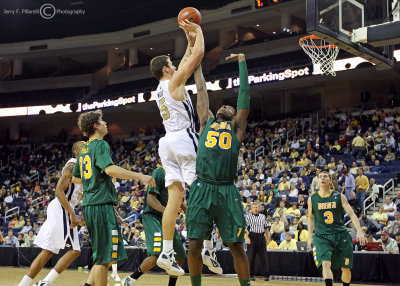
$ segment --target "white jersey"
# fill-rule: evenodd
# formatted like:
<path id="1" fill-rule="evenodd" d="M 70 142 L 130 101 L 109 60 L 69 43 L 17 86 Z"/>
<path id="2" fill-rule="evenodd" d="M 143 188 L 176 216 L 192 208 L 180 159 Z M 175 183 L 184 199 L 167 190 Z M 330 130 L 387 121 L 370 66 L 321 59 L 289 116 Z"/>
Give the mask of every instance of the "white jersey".
<path id="1" fill-rule="evenodd" d="M 166 131 L 166 133 L 184 130 L 186 129 L 195 130 L 195 115 L 191 100 L 189 95 L 185 89 L 186 97 L 186 101 L 178 101 L 172 98 L 170 94 L 168 86 L 169 84 L 169 80 L 165 80 L 160 82 L 156 90 L 157 98 L 156 97 L 157 104 L 160 110 L 160 114 L 163 119 L 163 123 Z"/>
<path id="2" fill-rule="evenodd" d="M 72 208 L 76 208 L 74 207 L 79 204 L 79 198 L 82 193 L 82 190 L 81 185 L 78 184 L 76 185 L 72 183 L 71 183 L 68 188 L 65 192 L 66 198 L 67 196 L 68 201 L 72 207 Z M 75 164 L 77 163 L 77 159 L 75 158 L 71 158 L 65 165 L 63 169 L 62 170 L 63 173 L 67 165 L 71 163 Z"/>

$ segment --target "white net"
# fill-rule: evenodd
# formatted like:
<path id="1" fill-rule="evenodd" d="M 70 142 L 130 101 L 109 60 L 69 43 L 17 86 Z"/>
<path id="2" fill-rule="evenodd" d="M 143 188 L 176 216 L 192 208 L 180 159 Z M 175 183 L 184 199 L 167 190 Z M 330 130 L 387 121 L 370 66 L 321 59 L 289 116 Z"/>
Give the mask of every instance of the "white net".
<path id="1" fill-rule="evenodd" d="M 311 58 L 314 65 L 320 65 L 320 70 L 322 74 L 329 74 L 333 76 L 336 76 L 333 66 L 335 60 L 338 55 L 339 51 L 339 47 L 332 45 L 328 42 L 315 36 L 307 36 L 300 39 L 299 43 L 307 55 Z"/>

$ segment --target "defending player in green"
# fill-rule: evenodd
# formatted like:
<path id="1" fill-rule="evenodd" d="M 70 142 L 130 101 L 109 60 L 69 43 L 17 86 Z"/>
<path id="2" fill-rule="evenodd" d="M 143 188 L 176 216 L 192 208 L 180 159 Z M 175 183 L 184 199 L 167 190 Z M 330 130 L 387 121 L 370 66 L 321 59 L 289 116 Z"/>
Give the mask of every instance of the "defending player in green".
<path id="1" fill-rule="evenodd" d="M 250 285 L 250 281 L 248 261 L 243 245 L 246 225 L 239 191 L 234 184 L 237 169 L 238 153 L 245 134 L 250 105 L 248 75 L 244 54 L 231 54 L 227 59 L 237 59 L 239 64 L 240 87 L 238 96 L 237 111 L 231 106 L 222 106 L 218 111 L 215 118 L 209 110 L 209 105 L 205 82 L 200 65 L 194 75 L 198 91 L 197 110 L 200 122 L 200 135 L 197 153 L 196 171 L 197 179 L 193 182 L 189 195 L 187 221 L 189 244 L 188 262 L 192 286 L 201 286 L 201 272 L 203 263 L 201 253 L 203 241 L 209 238 L 213 229 L 213 221 L 217 225 L 223 241 L 227 243 L 233 256 L 235 268 L 241 285 Z"/>
<path id="2" fill-rule="evenodd" d="M 112 181 L 112 177 L 124 179 L 139 180 L 154 187 L 155 183 L 154 179 L 150 176 L 145 175 L 129 171 L 114 165 L 110 155 L 110 148 L 108 143 L 102 139 L 108 132 L 106 123 L 102 118 L 102 112 L 98 110 L 81 114 L 78 120 L 79 127 L 82 131 L 89 139 L 80 151 L 78 158 L 78 162 L 75 166 L 73 173 L 73 183 L 80 183 L 83 187 L 84 196 L 82 204 L 83 215 L 85 220 L 92 243 L 93 257 L 93 267 L 87 281 L 86 286 L 90 285 L 103 286 L 107 285 L 107 275 L 109 266 L 114 263 L 127 258 L 116 216 L 114 210 L 114 206 L 118 206 L 118 200 L 114 185 Z"/>
<path id="3" fill-rule="evenodd" d="M 344 286 L 350 285 L 351 279 L 351 270 L 353 263 L 353 245 L 352 240 L 343 221 L 344 210 L 346 211 L 357 231 L 357 238 L 361 245 L 364 245 L 366 241 L 365 235 L 355 214 L 344 195 L 334 190 L 330 189 L 331 181 L 329 174 L 323 170 L 318 176 L 318 181 L 320 188 L 318 192 L 309 197 L 308 202 L 309 213 L 308 228 L 309 235 L 308 242 L 308 246 L 311 251 L 312 248 L 315 263 L 318 268 L 322 266 L 322 272 L 326 286 L 333 286 L 333 274 L 330 267 L 342 269 L 342 281 Z M 315 234 L 313 234 L 315 228 Z"/>

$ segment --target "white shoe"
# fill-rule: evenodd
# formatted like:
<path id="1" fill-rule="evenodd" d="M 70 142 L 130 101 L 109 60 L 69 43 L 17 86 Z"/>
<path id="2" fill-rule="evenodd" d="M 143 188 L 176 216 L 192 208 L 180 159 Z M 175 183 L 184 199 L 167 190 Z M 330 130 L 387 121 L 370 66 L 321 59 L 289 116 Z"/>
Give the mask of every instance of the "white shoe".
<path id="1" fill-rule="evenodd" d="M 220 265 L 217 260 L 216 253 L 216 249 L 214 248 L 210 249 L 208 248 L 204 248 L 202 252 L 202 256 L 203 264 L 205 264 L 209 269 L 211 271 L 214 273 L 218 274 L 222 274 L 223 272 L 222 267 L 221 269 Z"/>
<path id="2" fill-rule="evenodd" d="M 122 281 L 121 280 L 118 274 L 118 273 L 112 273 L 111 276 L 112 279 L 113 277 L 114 281 L 118 282 Z"/>
<path id="3" fill-rule="evenodd" d="M 135 286 L 135 281 L 137 281 L 129 276 L 128 276 L 124 278 L 123 277 L 121 284 L 123 286 Z"/>
<path id="4" fill-rule="evenodd" d="M 159 256 L 157 260 L 157 265 L 161 268 L 165 270 L 169 275 L 176 276 L 180 276 L 185 274 L 184 270 L 179 266 L 175 260 L 175 256 L 174 258 L 175 253 L 172 249 L 170 252 L 166 253 L 167 252 L 162 252 Z"/>
<path id="5" fill-rule="evenodd" d="M 35 285 L 34 283 L 34 286 L 51 286 L 51 282 L 42 280 L 38 281 Z"/>

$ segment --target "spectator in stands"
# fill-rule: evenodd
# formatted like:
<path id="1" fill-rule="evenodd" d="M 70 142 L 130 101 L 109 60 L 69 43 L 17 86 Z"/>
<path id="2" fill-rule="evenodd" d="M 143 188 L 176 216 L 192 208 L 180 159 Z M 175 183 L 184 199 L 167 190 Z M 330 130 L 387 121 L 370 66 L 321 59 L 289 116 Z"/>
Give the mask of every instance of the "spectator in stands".
<path id="1" fill-rule="evenodd" d="M 298 192 L 299 192 L 297 188 L 296 188 L 294 184 L 291 184 L 288 196 L 291 197 L 296 197 L 298 196 Z"/>
<path id="2" fill-rule="evenodd" d="M 387 151 L 387 153 L 384 159 L 385 161 L 389 162 L 395 160 L 395 154 L 393 153 L 391 148 L 388 148 Z"/>
<path id="3" fill-rule="evenodd" d="M 370 179 L 370 184 L 368 192 L 368 196 L 371 195 L 372 195 L 371 200 L 376 203 L 377 200 L 379 196 L 379 188 L 383 186 L 381 185 L 377 185 L 374 177 Z"/>
<path id="4" fill-rule="evenodd" d="M 399 250 L 400 248 L 400 233 L 397 233 L 395 237 L 396 242 L 398 245 Z"/>
<path id="5" fill-rule="evenodd" d="M 4 202 L 8 204 L 11 204 L 13 202 L 13 198 L 10 191 L 8 191 L 6 197 L 4 198 Z"/>
<path id="6" fill-rule="evenodd" d="M 298 220 L 295 216 L 294 218 L 292 218 L 290 222 L 289 231 L 293 232 L 293 233 L 297 230 L 298 224 Z"/>
<path id="7" fill-rule="evenodd" d="M 357 199 L 356 194 L 354 191 L 352 193 L 351 191 L 350 197 L 351 195 L 351 199 L 348 201 L 353 210 L 357 216 L 358 217 L 360 213 L 360 206 L 359 199 Z"/>
<path id="8" fill-rule="evenodd" d="M 133 239 L 130 241 L 129 245 L 134 246 L 139 246 L 144 243 L 144 241 L 140 236 L 140 232 L 137 228 L 135 231 L 135 235 Z"/>
<path id="9" fill-rule="evenodd" d="M 366 234 L 374 234 L 380 230 L 380 226 L 378 222 L 377 222 L 373 219 L 366 216 L 367 215 L 362 215 L 360 219 L 359 220 L 361 227 L 367 227 Z"/>
<path id="10" fill-rule="evenodd" d="M 33 225 L 33 230 L 35 234 L 36 235 L 39 231 L 41 227 L 37 222 L 34 222 Z"/>
<path id="11" fill-rule="evenodd" d="M 28 218 L 25 225 L 20 232 L 26 234 L 24 233 L 28 233 L 32 228 L 31 222 L 29 218 Z"/>
<path id="12" fill-rule="evenodd" d="M 356 186 L 355 184 L 355 180 L 352 174 L 351 175 L 348 169 L 346 169 L 343 171 L 343 175 L 345 179 L 344 185 L 345 193 L 346 198 L 349 200 L 351 199 L 351 195 L 350 197 L 351 192 L 355 190 Z"/>
<path id="13" fill-rule="evenodd" d="M 393 199 L 393 202 L 396 206 L 398 211 L 400 211 L 400 191 L 397 191 L 397 197 Z"/>
<path id="14" fill-rule="evenodd" d="M 13 216 L 12 220 L 9 222 L 8 227 L 9 228 L 15 228 L 15 226 L 18 222 L 18 220 L 16 216 Z"/>
<path id="15" fill-rule="evenodd" d="M 284 204 L 284 207 L 287 208 L 289 208 L 291 206 L 289 202 L 287 200 L 287 196 L 288 195 L 284 194 L 281 196 L 281 202 L 285 203 Z"/>
<path id="16" fill-rule="evenodd" d="M 298 251 L 297 250 L 297 245 L 295 240 L 293 239 L 292 238 L 292 234 L 290 232 L 286 232 L 285 235 L 285 240 L 280 243 L 279 248 L 279 249 L 284 250 Z"/>
<path id="17" fill-rule="evenodd" d="M 285 176 L 283 176 L 280 183 L 279 182 L 278 191 L 280 192 L 284 192 L 290 189 L 290 184 Z"/>
<path id="18" fill-rule="evenodd" d="M 324 169 L 326 164 L 326 160 L 324 159 L 322 155 L 319 155 L 319 156 L 315 163 L 316 168 L 320 169 Z"/>
<path id="19" fill-rule="evenodd" d="M 352 153 L 353 157 L 354 157 L 357 159 L 362 159 L 364 155 L 365 146 L 366 146 L 364 139 L 359 135 L 361 134 L 357 134 L 355 138 L 352 141 L 352 148 L 353 146 Z"/>
<path id="20" fill-rule="evenodd" d="M 310 186 L 310 195 L 311 195 L 317 192 L 319 189 L 318 177 L 319 171 L 317 171 L 316 174 L 316 176 L 314 177 Z"/>
<path id="21" fill-rule="evenodd" d="M 19 233 L 18 232 L 18 236 L 17 238 L 20 246 L 23 246 L 24 242 L 25 242 L 24 235 L 25 234 Z"/>
<path id="22" fill-rule="evenodd" d="M 297 186 L 299 180 L 298 175 L 296 172 L 294 172 L 292 177 L 289 181 L 290 185 L 293 186 Z"/>
<path id="23" fill-rule="evenodd" d="M 387 171 L 386 167 L 380 165 L 380 161 L 379 160 L 375 160 L 374 166 L 371 167 L 371 172 L 372 174 L 385 173 Z"/>
<path id="24" fill-rule="evenodd" d="M 302 223 L 305 228 L 308 228 L 308 208 L 305 208 L 305 213 L 304 215 L 300 217 L 299 222 L 300 223 Z"/>
<path id="25" fill-rule="evenodd" d="M 82 236 L 82 238 L 80 240 L 80 244 L 81 248 L 87 247 L 91 247 L 91 243 L 89 239 L 87 234 L 85 232 Z"/>
<path id="26" fill-rule="evenodd" d="M 14 233 L 12 229 L 9 229 L 8 231 L 8 235 L 4 238 L 3 243 L 3 245 L 12 246 L 20 247 L 17 237 L 14 236 Z"/>
<path id="27" fill-rule="evenodd" d="M 377 241 L 381 243 L 383 251 L 388 252 L 392 254 L 398 254 L 399 252 L 399 250 L 397 242 L 392 238 L 388 236 L 390 235 L 386 232 L 382 232 L 381 235 L 381 239 Z"/>
<path id="28" fill-rule="evenodd" d="M 15 224 L 15 228 L 23 228 L 25 224 L 25 221 L 23 216 L 21 215 L 20 214 L 18 222 Z"/>
<path id="29" fill-rule="evenodd" d="M 303 223 L 301 222 L 299 222 L 297 226 L 297 231 L 296 229 L 294 237 L 296 239 L 294 240 L 306 242 L 308 241 L 308 232 L 304 227 Z"/>
<path id="30" fill-rule="evenodd" d="M 271 234 L 271 238 L 276 241 L 279 241 L 281 233 L 283 232 L 285 228 L 284 223 L 280 221 L 280 217 L 278 216 L 277 215 L 274 219 L 274 223 L 271 226 L 270 232 Z"/>
<path id="31" fill-rule="evenodd" d="M 383 206 L 383 212 L 386 213 L 389 218 L 394 218 L 394 214 L 397 208 L 396 205 L 392 202 L 390 197 L 386 196 L 385 199 L 385 204 Z"/>
<path id="32" fill-rule="evenodd" d="M 386 213 L 384 211 L 384 207 L 382 206 L 380 206 L 378 212 L 376 212 L 372 215 L 372 219 L 376 221 L 376 222 L 380 224 L 381 228 L 382 229 L 386 226 L 388 221 L 388 217 Z"/>
<path id="33" fill-rule="evenodd" d="M 288 210 L 287 208 L 286 216 L 288 217 L 292 217 L 292 218 L 294 217 L 298 219 L 301 215 L 300 211 L 297 206 L 297 202 L 293 202 L 290 208 Z"/>
<path id="34" fill-rule="evenodd" d="M 358 174 L 357 178 L 355 180 L 355 184 L 357 193 L 357 197 L 359 200 L 361 210 L 364 210 L 364 202 L 366 198 L 368 189 L 369 189 L 369 181 L 367 177 L 363 174 L 363 170 L 362 168 L 358 168 L 357 172 Z"/>
<path id="35" fill-rule="evenodd" d="M 395 234 L 400 233 L 400 212 L 396 211 L 394 215 L 394 220 L 390 221 L 387 228 L 390 235 L 397 235 Z"/>
<path id="36" fill-rule="evenodd" d="M 307 207 L 307 199 L 306 201 L 303 194 L 299 194 L 298 196 L 297 205 L 299 209 L 306 209 Z"/>

